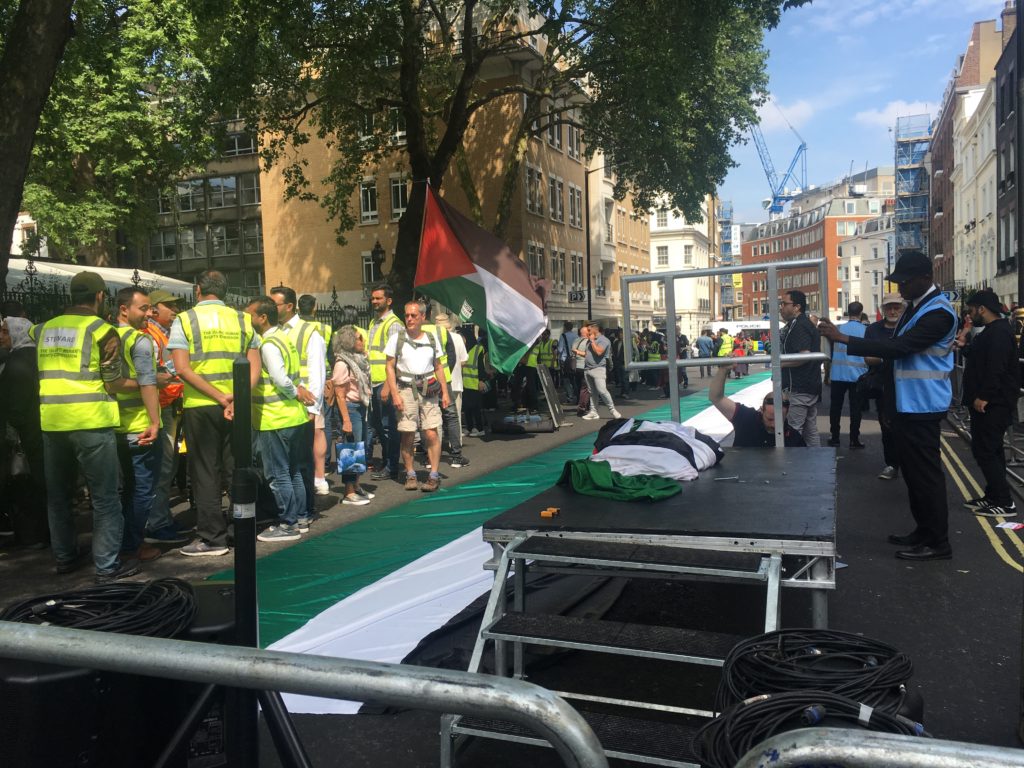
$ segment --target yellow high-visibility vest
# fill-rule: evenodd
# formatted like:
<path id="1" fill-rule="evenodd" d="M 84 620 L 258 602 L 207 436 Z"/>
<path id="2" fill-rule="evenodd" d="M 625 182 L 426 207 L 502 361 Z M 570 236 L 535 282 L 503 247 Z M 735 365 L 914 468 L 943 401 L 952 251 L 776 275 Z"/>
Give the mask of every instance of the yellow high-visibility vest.
<path id="1" fill-rule="evenodd" d="M 99 317 L 82 315 L 61 315 L 35 327 L 40 385 L 40 414 L 42 431 L 59 432 L 116 427 L 120 421 L 116 399 L 105 390 L 100 371 L 101 352 L 99 343 L 113 328 Z"/>
<path id="2" fill-rule="evenodd" d="M 367 349 L 367 355 L 370 365 L 371 383 L 375 386 L 383 383 L 386 379 L 386 357 L 384 349 L 390 335 L 390 328 L 396 323 L 400 323 L 399 318 L 390 310 L 383 317 L 372 322 L 368 332 L 369 343 Z"/>
<path id="3" fill-rule="evenodd" d="M 183 332 L 189 344 L 190 365 L 196 373 L 222 393 L 229 394 L 233 393 L 232 368 L 235 361 L 247 359 L 247 352 L 254 338 L 250 315 L 218 303 L 201 303 L 179 315 Z M 219 404 L 214 400 L 185 382 L 183 408 L 192 408 Z"/>
<path id="4" fill-rule="evenodd" d="M 115 431 L 119 433 L 132 434 L 143 432 L 149 425 L 149 416 L 140 390 L 116 394 L 120 415 L 120 422 Z M 122 356 L 128 367 L 128 378 L 137 380 L 138 373 L 132 357 L 132 352 L 135 346 L 144 335 L 130 326 L 118 326 L 116 330 L 122 339 Z M 153 365 L 154 373 L 157 368 L 157 358 L 154 350 Z"/>
<path id="5" fill-rule="evenodd" d="M 439 327 L 432 323 L 424 323 L 421 327 L 422 331 L 429 333 L 434 337 L 438 339 L 438 344 L 441 350 L 441 356 L 440 360 L 444 374 L 446 382 L 450 384 L 451 380 L 451 372 L 448 367 L 448 358 L 446 350 L 448 338 L 448 330 L 443 327 Z"/>
<path id="6" fill-rule="evenodd" d="M 259 431 L 271 431 L 304 424 L 308 419 L 307 408 L 296 398 L 287 398 L 279 392 L 270 379 L 265 366 L 262 366 L 259 380 L 252 393 L 252 427 Z M 261 350 L 264 345 L 271 344 L 280 350 L 288 377 L 298 386 L 300 375 L 299 353 L 282 327 L 278 332 L 262 338 L 260 342 Z"/>

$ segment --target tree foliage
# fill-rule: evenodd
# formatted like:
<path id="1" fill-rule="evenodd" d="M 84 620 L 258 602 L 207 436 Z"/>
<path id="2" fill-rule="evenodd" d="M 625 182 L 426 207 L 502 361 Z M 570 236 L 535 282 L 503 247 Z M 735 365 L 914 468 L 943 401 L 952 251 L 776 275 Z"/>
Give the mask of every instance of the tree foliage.
<path id="1" fill-rule="evenodd" d="M 53 253 L 98 264 L 116 263 L 116 232 L 137 243 L 153 222 L 156 196 L 169 182 L 189 168 L 200 166 L 214 157 L 208 82 L 201 47 L 205 43 L 196 25 L 191 0 L 77 0 L 75 7 L 75 31 L 43 114 L 24 193 L 24 207 L 37 221 Z"/>
<path id="2" fill-rule="evenodd" d="M 762 31 L 777 24 L 783 9 L 804 0 L 336 0 L 293 0 L 272 4 L 236 0 L 225 23 L 220 63 L 211 65 L 223 98 L 242 107 L 249 120 L 273 138 L 264 148 L 265 162 L 282 164 L 288 195 L 319 200 L 336 223 L 340 239 L 355 223 L 352 195 L 367 168 L 397 158 L 416 179 L 427 179 L 438 188 L 453 162 L 463 186 L 471 186 L 471 169 L 462 166 L 466 130 L 474 114 L 495 100 L 514 95 L 525 99 L 526 111 L 510 145 L 494 151 L 507 153 L 505 189 L 495 222 L 483 222 L 500 232 L 505 225 L 528 135 L 552 122 L 582 124 L 588 151 L 602 150 L 613 158 L 620 180 L 619 195 L 631 192 L 643 208 L 665 193 L 682 214 L 695 215 L 706 193 L 713 191 L 730 168 L 729 147 L 744 135 L 767 88 Z M 408 286 L 414 271 L 421 191 L 417 186 L 400 226 L 398 250 L 391 277 L 399 286 Z M 302 154 L 292 151 L 316 136 L 326 143 L 333 163 L 327 178 L 310 180 Z M 530 65 L 519 67 L 515 78 L 499 80 L 483 76 L 495 62 L 526 59 L 535 41 L 543 41 Z M 404 129 L 404 142 L 394 142 L 396 123 Z M 472 208 L 476 191 L 466 189 Z"/>

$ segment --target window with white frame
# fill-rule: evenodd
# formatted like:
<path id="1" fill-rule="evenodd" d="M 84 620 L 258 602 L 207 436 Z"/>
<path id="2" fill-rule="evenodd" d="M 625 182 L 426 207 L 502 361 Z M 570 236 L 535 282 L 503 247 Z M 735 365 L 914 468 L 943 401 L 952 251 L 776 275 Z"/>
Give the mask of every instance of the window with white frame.
<path id="1" fill-rule="evenodd" d="M 149 258 L 151 262 L 175 260 L 176 254 L 176 232 L 173 230 L 162 230 L 154 233 L 150 238 L 149 251 Z"/>
<path id="2" fill-rule="evenodd" d="M 405 179 L 398 177 L 391 177 L 390 183 L 391 217 L 392 221 L 398 221 L 405 212 L 408 206 L 408 184 Z"/>
<path id="3" fill-rule="evenodd" d="M 574 227 L 578 228 L 582 228 L 583 213 L 582 204 L 582 190 L 573 184 L 569 184 L 569 224 Z"/>
<path id="4" fill-rule="evenodd" d="M 363 224 L 378 223 L 379 217 L 376 180 L 364 180 L 360 185 L 360 222 Z"/>
<path id="5" fill-rule="evenodd" d="M 543 215 L 544 211 L 543 188 L 543 176 L 540 170 L 530 165 L 526 165 L 526 183 L 525 187 L 526 205 L 527 211 L 538 214 Z"/>
<path id="6" fill-rule="evenodd" d="M 545 259 L 545 250 L 543 246 L 532 243 L 529 243 L 527 247 L 527 262 L 530 273 L 534 276 L 539 278 L 543 278 L 545 274 L 544 257 Z"/>
<path id="7" fill-rule="evenodd" d="M 382 278 L 378 272 L 371 252 L 364 251 L 362 254 L 362 281 L 363 285 L 374 285 Z"/>
<path id="8" fill-rule="evenodd" d="M 241 205 L 254 205 L 261 203 L 261 197 L 258 176 L 256 173 L 248 173 L 239 175 L 239 201 Z"/>
<path id="9" fill-rule="evenodd" d="M 407 133 L 405 117 L 399 108 L 393 107 L 390 111 L 390 125 L 393 143 L 405 143 Z"/>
<path id="10" fill-rule="evenodd" d="M 204 183 L 202 179 L 192 179 L 176 183 L 176 191 L 178 202 L 178 209 L 181 211 L 197 211 L 205 209 L 204 187 Z"/>
<path id="11" fill-rule="evenodd" d="M 667 209 L 662 208 L 657 210 L 656 215 L 656 226 L 660 228 L 667 227 L 668 215 Z"/>
<path id="12" fill-rule="evenodd" d="M 229 157 L 256 154 L 256 143 L 253 135 L 246 133 L 231 133 L 226 136 L 223 151 L 224 155 Z"/>
<path id="13" fill-rule="evenodd" d="M 182 229 L 178 234 L 178 240 L 181 258 L 184 259 L 206 259 L 206 230 L 205 225 L 200 224 Z"/>
<path id="14" fill-rule="evenodd" d="M 605 243 L 614 243 L 615 226 L 614 217 L 614 202 L 610 200 L 605 200 Z"/>
<path id="15" fill-rule="evenodd" d="M 556 116 L 550 116 L 547 127 L 547 141 L 549 145 L 556 149 L 561 150 L 562 146 L 562 125 L 557 122 Z"/>
<path id="16" fill-rule="evenodd" d="M 209 186 L 209 192 L 210 208 L 217 208 L 232 207 L 236 206 L 238 201 L 237 186 L 237 182 L 235 176 L 225 176 L 223 177 L 213 177 L 206 180 Z"/>
<path id="17" fill-rule="evenodd" d="M 692 265 L 693 261 L 693 252 L 694 246 L 690 244 L 686 244 L 684 247 L 684 259 L 683 261 L 684 265 Z"/>
<path id="18" fill-rule="evenodd" d="M 551 219 L 558 221 L 564 221 L 564 200 L 563 195 L 564 185 L 562 180 L 549 176 L 548 181 L 549 203 L 549 210 Z"/>
<path id="19" fill-rule="evenodd" d="M 656 247 L 656 262 L 657 266 L 668 266 L 668 246 L 662 246 L 660 245 Z"/>
<path id="20" fill-rule="evenodd" d="M 239 254 L 240 237 L 239 226 L 238 222 L 224 222 L 226 223 L 211 224 L 210 228 L 211 250 L 212 257 L 230 256 Z"/>
<path id="21" fill-rule="evenodd" d="M 246 254 L 259 254 L 263 252 L 263 244 L 262 221 L 258 220 L 248 220 L 242 222 L 242 251 Z"/>
<path id="22" fill-rule="evenodd" d="M 567 255 L 565 251 L 560 251 L 558 254 L 558 268 L 555 274 L 559 290 L 565 290 L 566 286 L 566 267 Z"/>
<path id="23" fill-rule="evenodd" d="M 567 128 L 567 154 L 571 159 L 579 160 L 581 156 L 581 132 L 579 127 L 574 125 L 569 125 Z"/>

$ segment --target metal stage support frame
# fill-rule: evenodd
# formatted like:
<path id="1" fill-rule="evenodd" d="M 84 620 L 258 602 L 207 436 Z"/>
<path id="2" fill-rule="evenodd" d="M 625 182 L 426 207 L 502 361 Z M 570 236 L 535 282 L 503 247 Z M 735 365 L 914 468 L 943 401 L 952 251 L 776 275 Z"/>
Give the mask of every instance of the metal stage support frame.
<path id="1" fill-rule="evenodd" d="M 678 331 L 675 307 L 675 281 L 680 280 L 743 273 L 767 273 L 767 295 L 778 296 L 778 271 L 814 267 L 818 270 L 819 292 L 827 304 L 828 290 L 828 267 L 826 258 L 816 258 L 758 264 L 664 272 L 653 274 L 625 275 L 620 278 L 623 313 L 623 343 L 626 350 L 632 349 L 632 336 L 629 285 L 633 283 L 659 283 L 665 286 L 666 333 L 667 359 L 662 361 L 630 361 L 626 363 L 627 370 L 669 369 L 669 402 L 673 421 L 680 422 L 680 415 L 678 368 L 685 367 L 731 365 L 738 361 L 734 358 L 722 357 L 678 359 Z M 782 402 L 781 366 L 783 362 L 797 361 L 828 360 L 828 355 L 818 352 L 781 354 L 779 317 L 777 311 L 769 313 L 770 335 L 772 350 L 770 355 L 745 356 L 740 363 L 771 363 L 774 402 Z M 775 419 L 776 447 L 783 448 L 783 419 Z"/>
<path id="2" fill-rule="evenodd" d="M 846 768 L 959 768 L 964 765 L 973 768 L 1016 768 L 1024 763 L 1024 750 L 853 729 L 821 727 L 800 729 L 779 734 L 759 743 L 740 759 L 735 768 L 761 768 L 768 763 L 774 768 L 794 768 L 811 765 L 840 765 Z"/>
<path id="3" fill-rule="evenodd" d="M 608 768 L 602 749 L 590 727 L 574 709 L 553 693 L 530 683 L 456 671 L 341 659 L 305 654 L 277 652 L 50 626 L 46 627 L 10 622 L 0 622 L 0 657 L 149 676 L 253 690 L 283 692 L 340 699 L 361 700 L 427 710 L 489 716 L 516 723 L 550 742 L 567 766 L 575 768 Z"/>

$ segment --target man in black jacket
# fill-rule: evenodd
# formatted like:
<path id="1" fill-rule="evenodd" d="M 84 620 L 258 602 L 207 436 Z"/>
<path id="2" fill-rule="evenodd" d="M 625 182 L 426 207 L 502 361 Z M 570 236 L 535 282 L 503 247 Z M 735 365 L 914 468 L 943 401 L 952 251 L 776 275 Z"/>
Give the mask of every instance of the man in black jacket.
<path id="1" fill-rule="evenodd" d="M 882 358 L 883 397 L 881 418 L 892 424 L 898 463 L 907 487 L 911 512 L 917 527 L 908 535 L 889 535 L 889 543 L 910 548 L 896 552 L 896 558 L 914 561 L 950 559 L 952 551 L 948 538 L 948 505 L 941 459 L 940 425 L 948 410 L 951 398 L 950 374 L 953 368 L 952 348 L 955 338 L 957 319 L 955 311 L 933 281 L 931 259 L 917 250 L 903 252 L 887 280 L 897 284 L 900 295 L 909 302 L 890 339 L 852 338 L 842 333 L 827 319 L 818 324 L 822 335 L 834 342 L 846 343 L 850 354 Z"/>
<path id="2" fill-rule="evenodd" d="M 991 289 L 976 291 L 966 302 L 973 325 L 982 327 L 984 331 L 976 334 L 970 344 L 966 344 L 966 329 L 958 336 L 957 343 L 964 351 L 966 361 L 963 386 L 963 402 L 970 410 L 971 450 L 986 480 L 985 495 L 965 502 L 964 506 L 978 515 L 1006 517 L 1016 515 L 1016 509 L 1007 480 L 1003 444 L 1004 433 L 1009 425 L 1020 389 L 1019 370 L 1015 341 L 1008 321 L 1002 317 L 1002 304 Z"/>
<path id="3" fill-rule="evenodd" d="M 801 433 L 807 446 L 818 447 L 820 443 L 817 422 L 817 404 L 820 399 L 822 387 L 821 364 L 817 361 L 782 363 L 782 387 L 790 402 L 788 422 L 795 430 Z M 807 300 L 803 291 L 791 290 L 784 293 L 779 303 L 781 318 L 788 322 L 780 334 L 782 353 L 798 353 L 819 352 L 821 348 L 819 332 L 807 315 Z"/>

